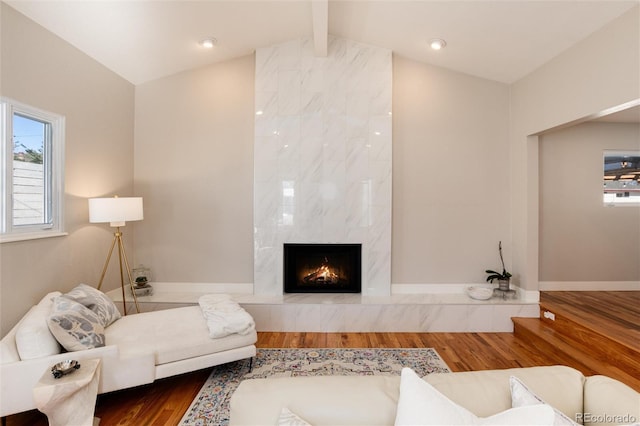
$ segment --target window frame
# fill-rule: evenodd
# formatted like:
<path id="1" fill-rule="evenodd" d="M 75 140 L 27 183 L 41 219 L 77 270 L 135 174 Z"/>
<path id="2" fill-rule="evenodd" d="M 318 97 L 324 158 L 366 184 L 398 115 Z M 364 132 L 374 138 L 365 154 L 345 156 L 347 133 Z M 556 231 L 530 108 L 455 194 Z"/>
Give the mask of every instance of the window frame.
<path id="1" fill-rule="evenodd" d="M 2 129 L 0 137 L 0 165 L 2 176 L 2 183 L 0 187 L 0 243 L 52 237 L 67 235 L 64 231 L 64 161 L 65 139 L 65 116 L 46 111 L 5 97 L 0 97 L 0 109 Z M 44 141 L 43 152 L 43 161 L 46 197 L 45 208 L 50 223 L 26 225 L 13 225 L 14 202 L 13 198 L 13 120 L 14 114 L 40 121 L 47 123 L 51 136 Z"/>

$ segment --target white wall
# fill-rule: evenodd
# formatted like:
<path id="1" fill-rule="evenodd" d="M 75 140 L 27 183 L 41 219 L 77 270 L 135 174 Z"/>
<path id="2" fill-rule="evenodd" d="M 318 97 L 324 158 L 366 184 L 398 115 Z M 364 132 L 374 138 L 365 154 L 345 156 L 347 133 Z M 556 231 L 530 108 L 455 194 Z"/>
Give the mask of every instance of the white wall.
<path id="1" fill-rule="evenodd" d="M 529 75 L 511 86 L 511 158 L 513 242 L 513 268 L 522 275 L 522 287 L 528 290 L 537 290 L 539 280 L 538 207 L 538 140 L 533 135 L 640 98 L 640 7 L 636 7 L 593 34 Z"/>
<path id="2" fill-rule="evenodd" d="M 168 282 L 253 283 L 253 181 L 254 59 L 251 55 L 136 86 L 135 125 L 135 193 L 145 198 L 145 220 L 136 224 L 136 259 L 151 268 L 152 280 Z"/>
<path id="3" fill-rule="evenodd" d="M 5 3 L 1 3 L 1 52 L 0 88 L 2 95 L 30 105 L 66 116 L 65 191 L 65 228 L 69 236 L 19 242 L 4 243 L 0 245 L 0 285 L 1 335 L 5 334 L 29 308 L 48 292 L 55 290 L 66 291 L 82 281 L 96 286 L 113 236 L 108 226 L 89 224 L 87 198 L 106 195 L 131 195 L 133 183 L 133 119 L 134 89 L 132 85 L 68 44 L 17 12 Z M 109 272 L 104 288 L 108 290 L 119 284 L 119 277 L 113 267 Z M 129 225 L 125 230 L 125 241 L 131 253 L 132 240 Z"/>
<path id="4" fill-rule="evenodd" d="M 606 123 L 590 122 L 542 135 L 540 144 L 540 282 L 584 282 L 601 281 L 640 282 L 640 207 L 625 206 L 609 207 L 603 204 L 603 150 L 640 150 L 640 125 L 629 123 Z"/>
<path id="5" fill-rule="evenodd" d="M 510 234 L 509 159 L 508 126 L 509 110 L 509 91 L 507 85 L 482 79 L 417 62 L 394 55 L 393 133 L 393 195 L 392 280 L 395 284 L 471 283 L 484 281 L 486 268 L 499 269 L 498 242 L 502 240 L 508 270 L 511 256 Z"/>

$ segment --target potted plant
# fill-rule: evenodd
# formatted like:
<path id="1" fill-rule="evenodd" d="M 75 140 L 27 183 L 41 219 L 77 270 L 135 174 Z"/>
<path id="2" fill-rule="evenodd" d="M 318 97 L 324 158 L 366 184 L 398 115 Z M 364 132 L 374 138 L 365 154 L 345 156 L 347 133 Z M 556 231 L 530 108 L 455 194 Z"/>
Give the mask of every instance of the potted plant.
<path id="1" fill-rule="evenodd" d="M 501 240 L 499 243 L 499 252 L 501 263 L 503 268 L 502 273 L 498 272 L 494 270 L 488 270 L 484 271 L 489 275 L 486 279 L 487 282 L 493 283 L 493 280 L 497 280 L 499 285 L 498 289 L 504 291 L 509 291 L 510 279 L 513 275 L 506 270 L 503 258 L 501 243 Z"/>
<path id="2" fill-rule="evenodd" d="M 135 286 L 141 288 L 146 286 L 148 281 L 146 276 L 140 276 L 135 279 Z"/>

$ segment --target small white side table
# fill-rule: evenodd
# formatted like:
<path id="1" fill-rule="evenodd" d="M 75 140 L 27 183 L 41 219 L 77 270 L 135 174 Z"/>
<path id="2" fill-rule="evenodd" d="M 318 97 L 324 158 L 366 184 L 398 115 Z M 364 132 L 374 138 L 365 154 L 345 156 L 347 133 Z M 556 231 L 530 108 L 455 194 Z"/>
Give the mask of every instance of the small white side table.
<path id="1" fill-rule="evenodd" d="M 86 359 L 80 361 L 80 368 L 73 372 L 58 379 L 54 378 L 49 369 L 45 372 L 33 390 L 35 404 L 39 411 L 47 415 L 50 426 L 92 426 L 94 422 L 94 412 L 100 375 L 101 359 Z"/>

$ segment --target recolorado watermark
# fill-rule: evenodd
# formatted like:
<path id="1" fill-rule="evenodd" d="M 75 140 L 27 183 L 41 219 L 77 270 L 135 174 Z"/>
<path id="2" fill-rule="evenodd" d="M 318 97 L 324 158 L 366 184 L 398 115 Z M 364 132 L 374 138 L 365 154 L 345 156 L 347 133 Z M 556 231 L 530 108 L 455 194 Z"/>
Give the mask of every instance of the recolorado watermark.
<path id="1" fill-rule="evenodd" d="M 638 422 L 638 419 L 634 416 L 630 414 L 611 414 L 604 413 L 600 414 L 586 413 L 576 413 L 576 417 L 575 415 L 576 422 L 583 424 L 588 423 L 605 423 L 626 424 L 630 424 Z"/>

